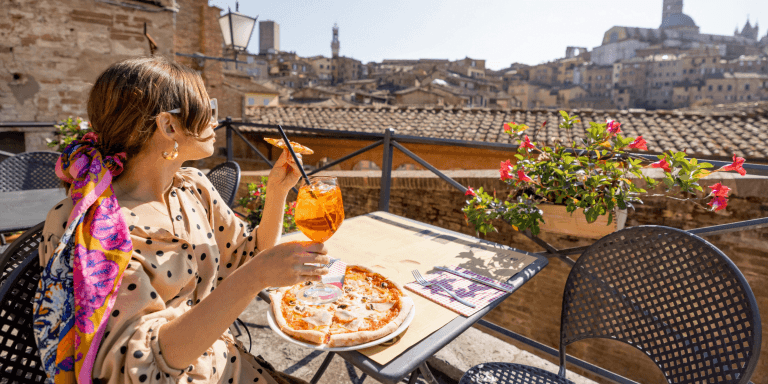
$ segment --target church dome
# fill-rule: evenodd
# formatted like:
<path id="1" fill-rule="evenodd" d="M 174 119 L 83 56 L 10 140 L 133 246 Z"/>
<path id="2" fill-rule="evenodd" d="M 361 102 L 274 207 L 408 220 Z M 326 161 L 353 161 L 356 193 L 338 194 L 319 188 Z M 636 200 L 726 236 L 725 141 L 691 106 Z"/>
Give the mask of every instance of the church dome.
<path id="1" fill-rule="evenodd" d="M 662 25 L 661 23 L 660 29 L 667 29 L 690 28 L 697 28 L 696 24 L 691 17 L 685 14 L 681 13 L 677 13 L 668 16 L 662 20 Z"/>

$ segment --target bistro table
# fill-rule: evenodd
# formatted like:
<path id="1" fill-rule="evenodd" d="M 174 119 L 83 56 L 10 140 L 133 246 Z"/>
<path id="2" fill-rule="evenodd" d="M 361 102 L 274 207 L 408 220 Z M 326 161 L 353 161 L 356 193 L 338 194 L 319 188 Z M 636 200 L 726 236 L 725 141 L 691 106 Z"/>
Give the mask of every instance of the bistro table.
<path id="1" fill-rule="evenodd" d="M 6 192 L 0 192 L 0 233 L 13 232 L 28 229 L 45 220 L 48 212 L 57 203 L 66 197 L 66 191 L 62 188 L 53 188 L 49 189 L 41 189 Z"/>
<path id="2" fill-rule="evenodd" d="M 367 374 L 384 383 L 395 383 L 401 381 L 410 373 L 410 383 L 414 383 L 420 373 L 430 383 L 436 382 L 425 361 L 461 334 L 510 295 L 512 293 L 508 293 L 469 317 L 459 315 L 398 355 L 385 364 L 379 364 L 369 356 L 359 351 L 341 352 L 329 352 L 318 371 L 310 382 L 315 384 L 324 372 L 334 355 L 337 354 Z M 378 222 L 410 231 L 414 236 L 427 237 L 432 241 L 445 242 L 456 242 L 473 246 L 521 253 L 532 257 L 532 262 L 516 274 L 508 279 L 506 283 L 518 288 L 528 281 L 548 264 L 547 258 L 463 234 L 384 212 L 379 211 L 356 217 L 345 221 L 339 231 L 343 230 L 344 226 L 353 226 L 362 224 L 366 220 L 374 219 Z M 406 241 L 401 236 L 383 240 L 393 249 Z M 306 240 L 300 232 L 284 235 L 282 241 Z M 267 291 L 263 291 L 258 295 L 267 302 L 270 301 Z M 411 256 L 417 259 L 424 254 L 423 249 Z M 378 243 L 382 243 L 382 233 L 376 233 Z M 370 254 L 376 250 L 368 249 L 363 252 Z M 330 245 L 329 254 L 333 253 L 335 248 Z M 433 267 L 421 265 L 421 269 Z M 420 310 L 416 305 L 417 317 Z M 416 293 L 408 292 L 413 297 Z"/>

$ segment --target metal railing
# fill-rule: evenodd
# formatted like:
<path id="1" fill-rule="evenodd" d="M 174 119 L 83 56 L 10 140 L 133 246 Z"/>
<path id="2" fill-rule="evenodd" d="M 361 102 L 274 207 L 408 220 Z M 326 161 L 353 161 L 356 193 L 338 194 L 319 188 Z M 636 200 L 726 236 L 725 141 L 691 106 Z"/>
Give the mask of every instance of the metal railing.
<path id="1" fill-rule="evenodd" d="M 518 146 L 509 144 L 433 138 L 407 135 L 399 135 L 391 128 L 386 129 L 381 133 L 373 133 L 319 129 L 289 126 L 282 126 L 285 130 L 291 132 L 295 135 L 367 141 L 373 141 L 373 143 L 309 172 L 310 176 L 383 145 L 381 188 L 378 209 L 389 212 L 391 186 L 392 162 L 395 148 L 451 185 L 463 195 L 468 189 L 449 177 L 408 149 L 403 144 L 425 144 L 496 150 L 516 150 Z M 226 129 L 226 153 L 227 161 L 234 161 L 233 140 L 235 134 L 264 162 L 271 167 L 273 163 L 250 142 L 238 127 L 251 127 L 265 133 L 277 133 L 277 125 L 236 122 L 229 118 L 220 121 L 216 130 Z M 768 227 L 768 217 L 688 230 L 688 232 L 701 236 L 709 236 Z M 476 325 L 503 335 L 554 357 L 559 357 L 559 351 L 553 348 L 482 319 Z M 572 266 L 575 261 L 567 256 L 582 254 L 589 246 L 558 249 L 539 238 L 525 231 L 521 233 L 546 250 L 537 254 L 550 258 L 557 258 Z M 622 384 L 637 384 L 636 382 L 584 361 L 571 356 L 566 356 L 566 361 L 572 365 L 610 381 Z M 56 123 L 36 122 L 0 122 L 0 127 L 52 127 Z M 752 174 L 768 175 L 768 165 L 747 163 L 742 166 Z M 708 160 L 716 168 L 730 164 L 730 161 Z M 657 160 L 654 153 L 637 154 L 649 160 Z M 6 157 L 13 153 L 0 153 Z"/>
<path id="2" fill-rule="evenodd" d="M 285 131 L 292 132 L 296 136 L 306 136 L 367 141 L 373 141 L 373 143 L 311 171 L 308 176 L 320 172 L 383 145 L 381 185 L 378 209 L 389 212 L 393 153 L 395 148 L 445 181 L 463 195 L 468 189 L 454 180 L 405 147 L 403 143 L 440 145 L 497 150 L 517 150 L 517 145 L 508 144 L 433 138 L 396 134 L 393 129 L 387 128 L 381 133 L 373 133 L 319 129 L 289 126 L 282 126 Z M 226 153 L 227 161 L 234 161 L 233 141 L 234 135 L 240 137 L 259 158 L 271 167 L 273 163 L 251 143 L 238 127 L 256 128 L 257 133 L 278 133 L 278 126 L 274 125 L 232 121 L 230 117 L 221 121 L 217 129 L 226 129 Z M 768 217 L 688 230 L 688 232 L 701 236 L 707 236 L 768 227 Z M 590 246 L 584 246 L 565 249 L 558 249 L 527 231 L 523 231 L 522 234 L 546 250 L 537 254 L 549 258 L 557 258 L 571 266 L 575 261 L 568 256 L 581 254 Z M 477 324 L 482 327 L 503 335 L 554 357 L 559 357 L 559 351 L 553 348 L 482 319 Z M 566 362 L 610 381 L 622 384 L 637 384 L 636 382 L 572 356 L 566 356 Z M 742 166 L 752 174 L 768 175 L 768 165 L 747 163 Z M 716 168 L 729 165 L 731 161 L 707 160 Z M 637 154 L 649 160 L 658 160 L 654 154 Z"/>

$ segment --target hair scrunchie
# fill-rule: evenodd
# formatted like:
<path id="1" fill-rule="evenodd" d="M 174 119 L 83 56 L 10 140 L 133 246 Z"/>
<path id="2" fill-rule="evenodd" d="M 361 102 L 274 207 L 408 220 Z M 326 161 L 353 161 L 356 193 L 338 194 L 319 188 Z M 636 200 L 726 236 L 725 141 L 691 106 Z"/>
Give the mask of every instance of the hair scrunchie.
<path id="1" fill-rule="evenodd" d="M 43 366 L 50 380 L 56 383 L 92 383 L 93 366 L 127 265 L 130 260 L 133 249 L 129 231 L 112 188 L 112 178 L 123 171 L 124 152 L 104 158 L 96 148 L 98 136 L 91 132 L 67 146 L 57 161 L 56 174 L 63 180 L 72 184 L 69 193 L 74 205 L 65 231 L 52 257 L 43 269 L 34 300 L 33 327 Z"/>

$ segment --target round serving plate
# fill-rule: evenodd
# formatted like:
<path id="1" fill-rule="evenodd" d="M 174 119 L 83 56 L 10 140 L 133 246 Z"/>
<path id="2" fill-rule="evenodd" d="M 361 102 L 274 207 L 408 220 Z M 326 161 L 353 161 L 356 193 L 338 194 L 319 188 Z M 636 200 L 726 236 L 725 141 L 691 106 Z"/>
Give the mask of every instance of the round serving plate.
<path id="1" fill-rule="evenodd" d="M 366 343 L 354 346 L 336 347 L 329 347 L 325 344 L 321 345 L 317 345 L 297 340 L 284 333 L 277 325 L 271 306 L 268 311 L 268 323 L 271 329 L 284 339 L 290 342 L 304 347 L 322 351 L 337 352 L 342 352 L 362 349 L 381 344 L 393 339 L 406 330 L 415 316 L 415 305 L 411 305 L 411 310 L 401 325 L 392 333 L 382 338 Z M 403 300 L 413 300 L 409 297 L 403 297 Z"/>

